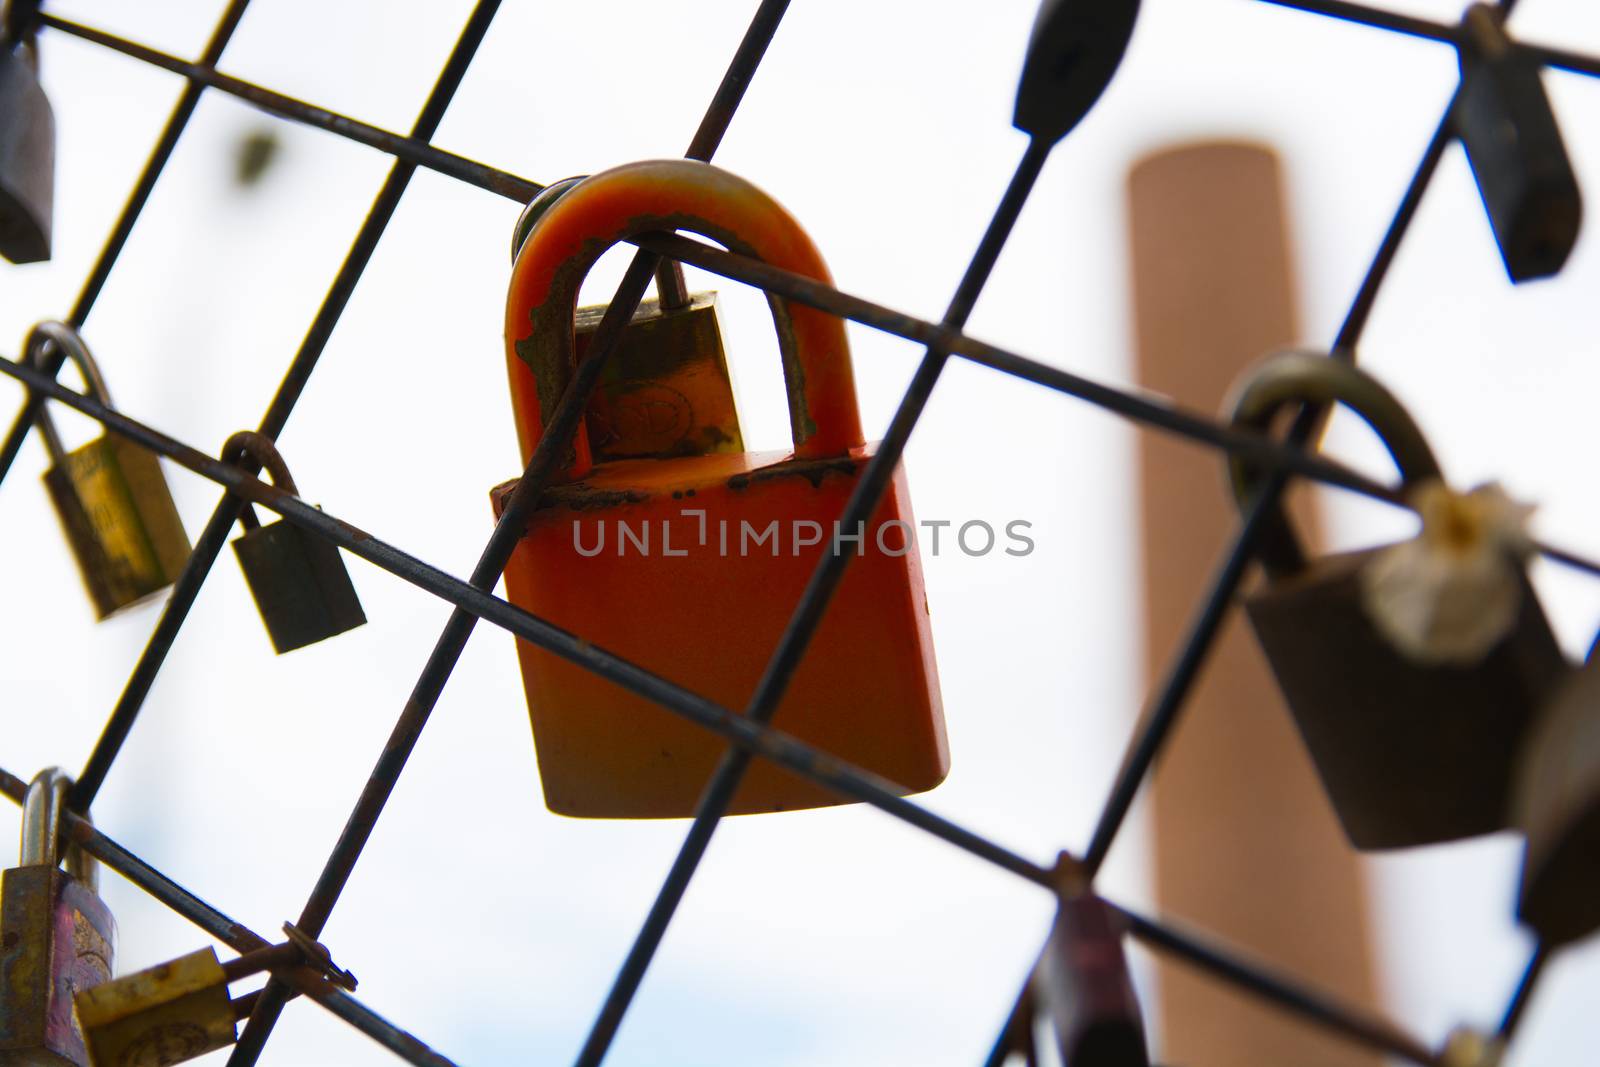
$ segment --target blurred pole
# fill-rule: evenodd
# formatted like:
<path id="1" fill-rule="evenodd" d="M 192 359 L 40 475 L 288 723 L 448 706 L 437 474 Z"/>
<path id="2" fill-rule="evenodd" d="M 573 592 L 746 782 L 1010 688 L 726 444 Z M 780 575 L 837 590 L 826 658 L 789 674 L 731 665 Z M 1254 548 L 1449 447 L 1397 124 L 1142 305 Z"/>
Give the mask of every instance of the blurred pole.
<path id="1" fill-rule="evenodd" d="M 1236 611 L 1224 628 L 1210 661 L 1154 773 L 1153 804 L 1157 902 L 1162 913 L 1184 918 L 1358 1003 L 1375 1003 L 1364 881 L 1359 859 L 1346 844 L 1247 625 Z M 1129 178 L 1133 285 L 1140 384 L 1197 409 L 1220 412 L 1229 386 L 1244 368 L 1299 337 L 1279 170 L 1275 154 L 1260 146 L 1210 141 L 1163 151 L 1138 162 Z M 1141 434 L 1141 456 L 1147 668 L 1152 679 L 1170 655 L 1237 518 L 1218 455 L 1157 434 Z M 1324 1067 L 1377 1067 L 1382 1058 L 1331 1039 L 1177 965 L 1163 963 L 1159 969 L 1161 1061 L 1195 1067 L 1311 1063 Z M 1307 542 L 1317 541 L 1306 506 L 1295 511 Z"/>

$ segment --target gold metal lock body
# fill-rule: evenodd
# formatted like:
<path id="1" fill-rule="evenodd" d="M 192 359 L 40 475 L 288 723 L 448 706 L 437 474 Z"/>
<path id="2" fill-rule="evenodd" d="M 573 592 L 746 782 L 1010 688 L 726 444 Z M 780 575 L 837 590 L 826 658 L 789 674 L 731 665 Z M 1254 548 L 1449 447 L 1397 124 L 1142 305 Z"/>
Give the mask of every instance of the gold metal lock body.
<path id="1" fill-rule="evenodd" d="M 228 975 L 213 949 L 209 947 L 81 992 L 75 998 L 77 1014 L 94 1067 L 167 1067 L 231 1045 L 236 1039 L 236 1011 L 228 991 Z"/>
<path id="2" fill-rule="evenodd" d="M 116 928 L 110 913 L 97 894 L 97 865 L 76 846 L 68 848 L 66 872 L 57 867 L 57 844 L 69 778 L 57 767 L 38 774 L 29 786 L 24 809 L 21 866 L 0 873 L 0 1067 L 88 1067 L 90 1061 L 73 1010 L 73 994 L 111 979 Z"/>
<path id="3" fill-rule="evenodd" d="M 67 453 L 50 416 L 41 406 L 37 422 L 52 464 L 42 478 L 100 620 L 158 593 L 176 580 L 192 551 L 156 455 L 129 440 L 110 433 Z M 46 340 L 62 347 L 79 368 L 90 393 L 109 408 L 110 398 L 97 366 L 76 331 L 62 323 L 46 322 L 35 327 L 25 347 L 37 365 Z"/>

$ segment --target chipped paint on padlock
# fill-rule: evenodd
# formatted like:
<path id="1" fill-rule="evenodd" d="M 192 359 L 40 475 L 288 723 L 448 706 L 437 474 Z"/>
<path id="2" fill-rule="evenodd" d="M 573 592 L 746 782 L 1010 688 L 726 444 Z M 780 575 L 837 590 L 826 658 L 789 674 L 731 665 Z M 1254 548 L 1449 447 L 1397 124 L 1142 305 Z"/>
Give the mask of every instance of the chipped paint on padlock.
<path id="1" fill-rule="evenodd" d="M 1494 831 L 1505 827 L 1513 756 L 1536 710 L 1569 668 L 1524 572 L 1517 570 L 1523 593 L 1511 632 L 1475 664 L 1420 663 L 1408 658 L 1377 631 L 1363 603 L 1361 572 L 1382 547 L 1307 561 L 1281 511 L 1270 519 L 1260 554 L 1267 580 L 1245 600 L 1248 618 L 1350 842 L 1362 849 L 1394 848 L 1440 842 Z M 1370 424 L 1399 464 L 1408 487 L 1439 477 L 1439 469 L 1427 442 L 1403 406 L 1381 384 L 1346 361 L 1304 352 L 1273 356 L 1246 375 L 1232 405 L 1234 425 L 1265 431 L 1279 412 L 1292 405 L 1342 403 Z M 1231 463 L 1234 491 L 1242 506 L 1261 484 L 1257 472 L 1237 458 Z"/>
<path id="2" fill-rule="evenodd" d="M 37 41 L 35 35 L 12 41 L 6 40 L 6 28 L 0 25 L 0 256 L 19 264 L 44 261 L 51 257 L 55 160 L 55 125 L 51 107 L 39 81 Z"/>
<path id="3" fill-rule="evenodd" d="M 47 409 L 41 405 L 36 421 L 52 464 L 42 478 L 100 620 L 158 594 L 177 579 L 192 550 L 156 455 L 129 440 L 109 432 L 79 448 L 67 453 Z M 46 342 L 61 347 L 80 370 L 89 393 L 110 408 L 110 398 L 95 361 L 76 330 L 61 322 L 43 322 L 34 327 L 23 345 L 27 360 L 41 366 Z"/>
<path id="4" fill-rule="evenodd" d="M 1600 660 L 1592 650 L 1586 664 L 1559 689 L 1530 733 L 1518 763 L 1512 819 L 1526 837 L 1517 917 L 1535 932 L 1544 946 L 1551 949 L 1583 938 L 1600 928 L 1600 777 Z"/>
<path id="5" fill-rule="evenodd" d="M 95 890 L 95 862 L 70 844 L 69 857 L 82 878 L 56 866 L 62 807 L 71 781 L 56 767 L 38 774 L 29 786 L 24 808 L 21 865 L 0 873 L 0 1063 L 34 1067 L 86 1067 L 90 1063 L 73 1009 L 73 994 L 110 979 L 113 970 L 116 929 L 111 914 Z"/>
<path id="6" fill-rule="evenodd" d="M 729 708 L 745 707 L 824 546 L 744 559 L 721 555 L 715 533 L 720 519 L 760 526 L 806 521 L 830 530 L 875 447 L 863 443 L 843 325 L 833 316 L 777 301 L 774 305 L 790 405 L 793 452 L 731 453 L 593 463 L 583 432 L 576 439 L 573 460 L 543 497 L 505 573 L 509 600 L 521 607 Z M 667 161 L 628 165 L 596 176 L 560 199 L 538 223 L 518 260 L 507 310 L 507 357 L 523 453 L 528 456 L 573 370 L 572 320 L 578 287 L 592 262 L 615 241 L 650 230 L 686 229 L 812 278 L 828 280 L 821 258 L 791 217 L 747 182 L 703 163 Z M 829 754 L 857 763 L 914 793 L 942 782 L 949 763 L 928 616 L 904 470 L 900 468 L 865 534 L 869 541 L 892 523 L 905 523 L 891 540 L 904 554 L 866 551 L 852 564 L 773 722 Z M 725 743 L 583 669 L 519 640 L 518 646 L 546 802 L 557 813 L 591 817 L 687 817 Z M 773 766 L 757 763 L 733 801 L 734 814 L 839 804 L 839 797 Z M 574 521 L 676 526 L 681 539 L 658 554 L 591 557 L 574 543 Z M 684 513 L 703 512 L 711 537 L 684 537 L 696 524 Z M 497 513 L 512 485 L 493 493 Z"/>
<path id="7" fill-rule="evenodd" d="M 246 532 L 231 543 L 276 653 L 283 654 L 364 625 L 367 620 L 337 546 L 306 529 L 282 519 L 262 527 L 252 506 L 246 501 L 241 510 L 241 522 Z M 270 439 L 252 431 L 242 431 L 231 436 L 221 449 L 224 462 L 235 462 L 248 454 L 270 474 L 275 487 L 299 495 L 286 464 Z"/>
<path id="8" fill-rule="evenodd" d="M 228 979 L 214 949 L 209 947 L 78 993 L 75 998 L 76 1011 L 93 1064 L 97 1067 L 168 1067 L 233 1044 L 236 1039 L 236 1017 L 227 987 Z"/>
<path id="9" fill-rule="evenodd" d="M 1578 238 L 1582 214 L 1581 193 L 1566 152 L 1559 126 L 1543 86 L 1539 61 L 1516 47 L 1503 30 L 1502 14 L 1486 3 L 1474 3 L 1464 14 L 1457 40 L 1461 83 L 1451 120 L 1465 149 L 1509 277 L 1516 283 L 1554 275 L 1562 268 Z"/>

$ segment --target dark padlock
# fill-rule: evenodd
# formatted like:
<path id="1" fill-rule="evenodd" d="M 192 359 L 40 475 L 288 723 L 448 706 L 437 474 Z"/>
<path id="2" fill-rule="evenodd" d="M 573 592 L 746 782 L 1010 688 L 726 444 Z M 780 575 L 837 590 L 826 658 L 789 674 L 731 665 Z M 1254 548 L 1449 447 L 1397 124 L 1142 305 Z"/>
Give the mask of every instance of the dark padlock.
<path id="1" fill-rule="evenodd" d="M 1513 45 L 1501 25 L 1501 17 L 1489 4 L 1475 3 L 1466 11 L 1458 39 L 1461 81 L 1452 121 L 1472 167 L 1506 270 L 1514 283 L 1555 275 L 1564 264 L 1577 239 L 1582 217 L 1581 194 L 1563 143 L 1560 129 L 1542 84 L 1540 63 Z"/>
<path id="2" fill-rule="evenodd" d="M 1054 143 L 1071 131 L 1094 106 L 1112 79 L 1123 58 L 1139 12 L 1139 0 L 1045 0 L 1041 3 L 1031 35 L 1015 102 L 1013 125 L 1038 141 Z"/>
<path id="3" fill-rule="evenodd" d="M 61 835 L 65 796 L 72 783 L 59 768 L 50 768 L 33 778 L 25 797 L 20 866 L 0 873 L 0 1064 L 32 1067 L 86 1067 L 90 1063 L 73 1009 L 74 994 L 111 979 L 116 931 L 111 914 L 97 893 L 97 865 L 76 845 L 68 846 L 66 871 L 58 867 L 58 843 Z"/>
<path id="4" fill-rule="evenodd" d="M 192 551 L 156 454 L 127 439 L 109 432 L 68 454 L 45 406 L 39 406 L 37 422 L 52 464 L 43 479 L 99 618 L 103 619 L 162 591 L 176 580 Z M 86 345 L 75 329 L 61 322 L 43 322 L 34 327 L 24 345 L 29 361 L 43 367 L 46 343 L 58 346 L 78 366 L 90 395 L 108 407 L 112 406 L 104 380 Z"/>
<path id="5" fill-rule="evenodd" d="M 246 532 L 232 543 L 234 550 L 276 652 L 280 655 L 361 626 L 367 621 L 336 545 L 284 519 L 262 527 L 251 505 L 244 504 L 241 520 Z M 245 430 L 230 437 L 221 451 L 225 462 L 237 462 L 244 454 L 254 458 L 269 474 L 276 487 L 297 496 L 298 491 L 284 461 L 268 437 Z"/>
<path id="6" fill-rule="evenodd" d="M 643 300 L 622 335 L 585 410 L 584 431 L 595 462 L 627 459 L 743 453 L 744 444 L 734 398 L 715 292 L 686 293 L 681 267 L 665 259 L 657 270 L 658 299 Z M 513 261 L 537 222 L 556 201 L 583 179 L 569 178 L 550 184 L 531 201 L 518 220 L 513 237 Z M 582 360 L 608 306 L 578 307 L 573 324 L 576 358 Z M 523 433 L 524 463 L 529 459 L 534 442 Z M 540 354 L 529 349 L 527 359 L 537 360 Z"/>
<path id="7" fill-rule="evenodd" d="M 1600 928 L 1600 658 L 1591 651 L 1587 664 L 1559 689 L 1530 734 L 1518 765 L 1512 816 L 1527 838 L 1517 916 L 1550 948 L 1580 939 Z"/>
<path id="8" fill-rule="evenodd" d="M 1050 1020 L 1063 1067 L 1148 1067 L 1149 1062 L 1142 1015 L 1131 980 L 1124 949 L 1126 922 L 1118 912 L 1091 892 L 1073 858 L 1063 855 L 1056 869 L 1062 884 L 1055 921 L 1031 983 L 1036 1011 Z"/>
<path id="9" fill-rule="evenodd" d="M 1402 652 L 1374 626 L 1362 600 L 1361 572 L 1383 547 L 1307 561 L 1281 510 L 1271 518 L 1259 552 L 1267 581 L 1245 601 L 1250 621 L 1346 834 L 1362 850 L 1437 843 L 1505 828 L 1514 753 L 1534 715 L 1569 670 L 1526 574 L 1517 567 L 1521 593 L 1515 619 L 1508 633 L 1474 663 L 1422 663 Z M 1406 410 L 1380 383 L 1344 360 L 1291 351 L 1271 358 L 1247 375 L 1233 405 L 1234 425 L 1265 431 L 1282 409 L 1303 404 L 1344 404 L 1372 426 L 1398 464 L 1408 490 L 1439 477 L 1439 468 L 1426 441 Z M 1242 505 L 1250 500 L 1261 480 L 1237 458 L 1232 463 L 1233 489 Z"/>
<path id="10" fill-rule="evenodd" d="M 55 127 L 52 109 L 40 83 L 36 34 L 22 32 L 20 13 L 10 4 L 0 2 L 0 255 L 16 264 L 49 260 L 51 253 L 55 156 Z"/>

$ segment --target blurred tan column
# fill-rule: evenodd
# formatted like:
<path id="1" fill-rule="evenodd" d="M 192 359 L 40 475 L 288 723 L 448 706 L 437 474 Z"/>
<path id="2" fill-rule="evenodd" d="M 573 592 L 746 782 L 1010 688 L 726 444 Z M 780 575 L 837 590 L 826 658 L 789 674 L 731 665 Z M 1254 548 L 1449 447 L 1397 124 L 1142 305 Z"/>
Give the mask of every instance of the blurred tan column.
<path id="1" fill-rule="evenodd" d="M 1316 986 L 1361 1003 L 1375 1003 L 1364 883 L 1357 858 L 1345 842 L 1245 620 L 1234 611 L 1155 770 L 1153 800 L 1156 886 L 1160 911 L 1206 929 Z M 1228 387 L 1244 368 L 1299 337 L 1278 164 L 1270 150 L 1249 144 L 1199 143 L 1159 153 L 1136 164 L 1129 179 L 1139 382 L 1193 409 L 1219 413 Z M 1148 678 L 1157 677 L 1177 645 L 1237 521 L 1218 453 L 1149 431 L 1140 434 Z M 1371 1067 L 1383 1061 L 1176 964 L 1161 965 L 1161 1061 L 1182 1067 Z"/>

